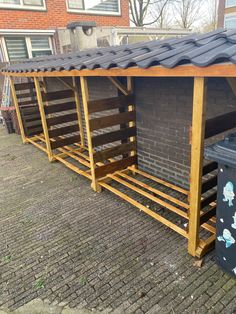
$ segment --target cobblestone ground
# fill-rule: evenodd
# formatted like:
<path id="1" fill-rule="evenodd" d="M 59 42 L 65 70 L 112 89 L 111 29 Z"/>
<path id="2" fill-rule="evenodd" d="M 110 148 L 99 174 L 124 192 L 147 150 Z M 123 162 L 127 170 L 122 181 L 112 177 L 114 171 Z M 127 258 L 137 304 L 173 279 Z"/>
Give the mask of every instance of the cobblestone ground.
<path id="1" fill-rule="evenodd" d="M 100 194 L 94 193 L 90 188 L 89 182 L 73 173 L 62 165 L 57 163 L 50 164 L 44 154 L 32 146 L 22 144 L 19 136 L 6 134 L 4 129 L 0 128 L 0 276 L 0 307 L 14 310 L 35 299 L 46 300 L 52 304 L 65 303 L 71 308 L 77 307 L 86 313 L 90 310 L 121 313 L 236 313 L 236 281 L 225 274 L 215 265 L 214 252 L 206 257 L 202 268 L 193 267 L 194 259 L 187 254 L 186 247 L 187 243 L 183 238 L 120 200 L 106 191 Z"/>

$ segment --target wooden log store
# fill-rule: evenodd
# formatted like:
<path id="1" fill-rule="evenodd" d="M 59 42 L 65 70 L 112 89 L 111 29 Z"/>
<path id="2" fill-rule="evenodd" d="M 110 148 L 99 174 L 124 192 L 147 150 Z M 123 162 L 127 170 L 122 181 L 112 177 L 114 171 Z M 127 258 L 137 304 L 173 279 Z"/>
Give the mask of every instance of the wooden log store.
<path id="1" fill-rule="evenodd" d="M 91 181 L 91 186 L 94 191 L 101 192 L 103 188 L 108 190 L 140 210 L 178 233 L 188 240 L 188 253 L 200 258 L 214 247 L 215 235 L 216 196 L 217 180 L 217 163 L 206 163 L 203 156 L 205 143 L 225 134 L 236 127 L 236 108 L 207 119 L 207 93 L 209 82 L 215 78 L 226 83 L 234 98 L 236 94 L 236 39 L 236 31 L 218 30 L 204 35 L 191 35 L 186 37 L 122 46 L 96 49 L 63 55 L 40 57 L 9 66 L 1 71 L 10 78 L 12 94 L 18 117 L 23 142 L 32 144 L 47 154 L 50 162 L 57 161 Z M 166 179 L 163 173 L 159 176 L 140 167 L 139 156 L 139 117 L 137 117 L 137 95 L 139 90 L 136 86 L 138 81 L 159 82 L 158 87 L 161 91 L 163 82 L 169 82 L 168 79 L 190 82 L 192 101 L 190 105 L 191 113 L 191 121 L 189 129 L 189 142 L 191 146 L 189 157 L 190 161 L 188 185 L 174 182 L 174 180 Z M 91 79 L 96 80 L 97 87 L 101 80 L 112 86 L 116 93 L 111 97 L 105 87 L 101 93 L 108 96 L 97 99 L 91 98 L 92 88 L 89 84 Z M 54 90 L 50 91 L 49 86 L 52 79 L 54 83 Z M 25 79 L 24 83 L 16 83 L 15 78 Z M 178 102 L 177 106 L 181 107 L 181 98 Z M 154 106 L 159 107 L 158 98 Z M 161 139 L 165 141 L 165 133 Z"/>

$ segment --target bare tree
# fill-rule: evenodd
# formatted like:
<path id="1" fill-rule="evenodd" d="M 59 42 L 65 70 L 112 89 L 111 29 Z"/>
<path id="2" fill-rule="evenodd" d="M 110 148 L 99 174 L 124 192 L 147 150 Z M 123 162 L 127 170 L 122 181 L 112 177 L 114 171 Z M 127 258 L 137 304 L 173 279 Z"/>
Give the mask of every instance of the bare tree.
<path id="1" fill-rule="evenodd" d="M 191 28 L 196 21 L 198 21 L 202 13 L 201 9 L 202 5 L 205 0 L 176 0 L 173 5 L 175 19 L 178 26 L 182 28 L 187 29 Z"/>
<path id="2" fill-rule="evenodd" d="M 174 17 L 171 10 L 171 6 L 174 2 L 176 0 L 169 0 L 167 4 L 165 1 L 166 0 L 161 0 L 156 3 L 154 3 L 152 7 L 151 14 L 153 19 L 156 20 L 155 25 L 156 26 L 161 29 L 164 28 L 169 28 L 173 25 Z"/>
<path id="3" fill-rule="evenodd" d="M 136 26 L 141 27 L 153 24 L 158 22 L 159 19 L 163 16 L 163 12 L 165 9 L 168 3 L 172 1 L 173 0 L 129 0 L 130 8 L 131 20 L 135 25 Z M 154 17 L 152 14 L 152 10 L 154 6 L 158 6 L 158 10 L 156 10 L 156 13 Z"/>
<path id="4" fill-rule="evenodd" d="M 203 31 L 206 32 L 212 31 L 216 29 L 217 29 L 218 23 L 218 12 L 219 0 L 208 0 L 206 13 L 203 22 Z"/>

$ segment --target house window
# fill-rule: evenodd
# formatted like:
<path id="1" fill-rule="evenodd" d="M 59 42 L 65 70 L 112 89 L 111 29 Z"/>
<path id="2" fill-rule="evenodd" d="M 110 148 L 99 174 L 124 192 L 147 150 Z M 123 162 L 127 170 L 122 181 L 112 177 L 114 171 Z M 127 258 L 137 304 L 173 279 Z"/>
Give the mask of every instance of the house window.
<path id="1" fill-rule="evenodd" d="M 67 0 L 67 5 L 68 11 L 77 12 L 90 13 L 106 15 L 116 15 L 120 14 L 120 0 Z"/>
<path id="2" fill-rule="evenodd" d="M 16 9 L 31 10 L 46 10 L 45 0 L 0 0 L 0 8 Z"/>
<path id="3" fill-rule="evenodd" d="M 52 49 L 52 45 L 51 38 L 47 36 L 41 36 L 21 37 L 4 37 L 9 61 L 17 61 L 23 59 L 35 57 L 45 55 L 51 55 L 53 51 Z"/>
<path id="4" fill-rule="evenodd" d="M 229 29 L 235 29 L 236 27 L 236 14 L 232 15 L 226 15 L 225 18 L 225 27 Z"/>
<path id="5" fill-rule="evenodd" d="M 226 0 L 226 8 L 236 6 L 236 0 Z"/>

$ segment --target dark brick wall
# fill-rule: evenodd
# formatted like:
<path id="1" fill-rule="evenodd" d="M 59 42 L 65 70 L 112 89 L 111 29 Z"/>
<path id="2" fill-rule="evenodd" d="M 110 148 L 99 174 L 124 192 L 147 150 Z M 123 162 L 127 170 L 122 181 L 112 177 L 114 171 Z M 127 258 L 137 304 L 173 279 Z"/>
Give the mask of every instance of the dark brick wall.
<path id="1" fill-rule="evenodd" d="M 190 78 L 137 78 L 135 81 L 135 87 L 137 118 L 138 144 L 139 167 L 148 172 L 186 187 L 188 187 L 189 181 L 190 152 L 189 137 L 189 129 L 191 124 L 192 114 L 193 80 Z M 224 113 L 233 111 L 236 104 L 236 98 L 229 87 L 227 82 L 223 79 L 209 79 L 207 102 L 207 118 L 211 118 Z"/>
<path id="2" fill-rule="evenodd" d="M 150 173 L 185 187 L 188 187 L 189 181 L 190 152 L 189 137 L 189 129 L 191 125 L 192 113 L 193 89 L 193 79 L 189 78 L 136 78 L 134 81 L 134 87 L 137 116 L 137 122 L 138 162 L 140 168 Z M 208 83 L 207 104 L 207 118 L 212 118 L 219 115 L 235 110 L 236 103 L 236 99 L 225 79 L 209 79 Z M 113 85 L 105 78 L 89 78 L 88 83 L 90 99 L 99 99 L 117 96 L 117 92 Z M 49 90 L 57 90 L 65 87 L 57 80 L 53 79 L 47 80 Z M 208 144 L 222 138 L 223 134 L 206 142 Z M 82 114 L 84 108 L 81 106 Z M 104 115 L 98 113 L 96 116 Z M 68 77 L 68 84 L 70 80 Z"/>

